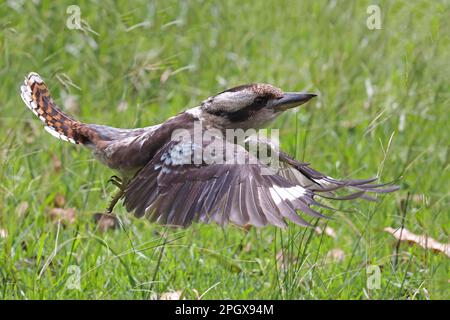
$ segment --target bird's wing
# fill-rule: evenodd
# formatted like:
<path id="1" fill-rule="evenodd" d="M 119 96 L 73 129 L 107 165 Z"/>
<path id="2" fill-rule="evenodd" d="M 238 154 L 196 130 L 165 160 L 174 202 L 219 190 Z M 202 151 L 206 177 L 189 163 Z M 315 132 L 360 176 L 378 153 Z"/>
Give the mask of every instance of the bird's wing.
<path id="1" fill-rule="evenodd" d="M 279 176 L 280 175 L 292 183 L 298 185 L 315 193 L 319 196 L 326 198 L 338 200 L 348 200 L 358 198 L 363 198 L 369 200 L 375 200 L 368 193 L 387 193 L 399 190 L 398 186 L 392 185 L 392 182 L 383 184 L 374 183 L 378 178 L 374 178 L 357 180 L 339 180 L 326 175 L 310 167 L 309 163 L 300 162 L 291 157 L 286 153 L 280 150 L 274 141 L 258 137 L 252 136 L 246 140 L 246 147 L 255 146 L 260 150 L 264 148 L 268 149 L 272 159 L 277 159 L 276 163 L 271 165 Z"/>
<path id="2" fill-rule="evenodd" d="M 189 141 L 171 141 L 165 144 L 132 180 L 126 189 L 124 197 L 124 203 L 128 211 L 133 211 L 137 217 L 144 216 L 163 225 L 186 226 L 195 221 L 206 222 L 214 221 L 220 225 L 224 225 L 230 222 L 237 225 L 245 225 L 264 226 L 270 224 L 282 227 L 286 226 L 285 218 L 303 226 L 310 224 L 296 213 L 299 210 L 313 217 L 325 217 L 310 207 L 312 205 L 321 205 L 313 199 L 314 193 L 276 174 L 269 174 L 267 168 L 241 146 L 216 139 L 214 147 L 206 142 L 199 146 Z M 210 156 L 201 155 L 201 151 L 209 149 Z"/>
<path id="3" fill-rule="evenodd" d="M 280 152 L 279 157 L 281 165 L 278 173 L 293 183 L 297 183 L 307 189 L 323 197 L 338 200 L 349 200 L 357 198 L 363 198 L 369 200 L 375 199 L 366 193 L 387 193 L 399 190 L 398 186 L 392 184 L 392 182 L 381 184 L 374 183 L 378 178 L 342 180 L 336 179 L 326 175 L 310 167 L 308 163 L 303 163 L 294 159 L 285 153 Z M 341 191 L 345 192 L 345 195 L 338 195 Z"/>

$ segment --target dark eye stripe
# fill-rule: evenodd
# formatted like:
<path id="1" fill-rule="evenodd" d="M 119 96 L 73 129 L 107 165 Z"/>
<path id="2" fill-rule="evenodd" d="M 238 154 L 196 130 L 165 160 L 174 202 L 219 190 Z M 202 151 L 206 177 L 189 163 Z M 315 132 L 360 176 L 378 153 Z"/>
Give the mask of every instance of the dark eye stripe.
<path id="1" fill-rule="evenodd" d="M 227 118 L 230 122 L 241 122 L 246 120 L 252 116 L 255 113 L 261 109 L 266 106 L 268 99 L 267 97 L 257 97 L 253 103 L 237 111 L 232 112 L 228 112 L 223 110 L 210 111 L 211 114 Z"/>

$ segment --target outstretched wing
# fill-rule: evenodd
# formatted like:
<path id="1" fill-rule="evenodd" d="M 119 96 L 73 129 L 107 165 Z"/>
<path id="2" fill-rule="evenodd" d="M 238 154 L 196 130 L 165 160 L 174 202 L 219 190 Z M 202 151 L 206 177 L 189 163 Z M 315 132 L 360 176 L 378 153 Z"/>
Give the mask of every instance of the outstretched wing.
<path id="1" fill-rule="evenodd" d="M 378 178 L 374 178 L 357 180 L 339 180 L 326 175 L 310 167 L 309 163 L 299 162 L 284 152 L 279 150 L 276 144 L 269 140 L 254 136 L 250 136 L 246 141 L 246 147 L 250 148 L 253 146 L 259 150 L 264 149 L 268 150 L 272 157 L 277 159 L 276 167 L 277 167 L 276 173 L 292 183 L 300 186 L 313 192 L 321 197 L 336 200 L 349 200 L 357 198 L 363 198 L 367 200 L 375 200 L 367 193 L 387 193 L 399 190 L 398 186 L 392 185 L 392 182 L 383 184 L 374 183 Z"/>
<path id="2" fill-rule="evenodd" d="M 321 205 L 315 201 L 313 192 L 294 183 L 277 174 L 268 174 L 269 170 L 241 146 L 216 139 L 214 149 L 206 142 L 199 146 L 187 141 L 170 141 L 162 147 L 152 159 L 134 178 L 129 184 L 124 195 L 124 203 L 128 211 L 133 211 L 137 217 L 145 216 L 150 220 L 166 225 L 187 226 L 196 221 L 207 223 L 213 221 L 223 226 L 229 222 L 238 225 L 264 226 L 270 224 L 286 228 L 285 218 L 306 227 L 310 224 L 296 213 L 299 210 L 313 217 L 325 217 L 310 207 L 312 205 Z M 209 148 L 215 150 L 206 156 L 200 153 Z"/>
<path id="3" fill-rule="evenodd" d="M 328 176 L 310 167 L 308 163 L 299 162 L 282 152 L 280 152 L 280 159 L 281 167 L 278 173 L 293 183 L 296 183 L 316 193 L 322 197 L 337 200 L 349 200 L 357 198 L 363 198 L 367 200 L 376 200 L 366 193 L 387 193 L 395 191 L 399 189 L 397 185 L 392 185 L 393 182 L 381 184 L 373 183 L 378 179 L 376 178 L 349 180 L 339 180 Z M 347 193 L 341 197 L 338 193 L 342 191 Z"/>

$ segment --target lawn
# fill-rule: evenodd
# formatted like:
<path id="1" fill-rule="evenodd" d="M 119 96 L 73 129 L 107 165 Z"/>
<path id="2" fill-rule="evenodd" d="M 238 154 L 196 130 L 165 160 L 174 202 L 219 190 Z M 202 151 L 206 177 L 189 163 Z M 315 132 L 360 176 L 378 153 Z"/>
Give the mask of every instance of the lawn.
<path id="1" fill-rule="evenodd" d="M 450 50 L 449 1 L 183 1 L 78 1 L 83 29 L 71 29 L 73 1 L 6 1 L 0 3 L 0 95 L 2 99 L 0 119 L 0 299 L 155 299 L 175 292 L 188 299 L 411 299 L 450 299 L 449 258 L 443 253 L 398 241 L 383 229 L 403 227 L 416 234 L 428 236 L 442 243 L 449 243 L 449 164 Z M 279 118 L 272 126 L 280 129 L 282 149 L 300 160 L 310 162 L 314 168 L 335 177 L 367 178 L 377 175 L 385 182 L 396 179 L 401 188 L 397 193 L 383 195 L 377 203 L 360 200 L 333 204 L 339 208 L 330 221 L 311 221 L 327 233 L 290 224 L 285 231 L 274 227 L 245 229 L 196 224 L 187 229 L 169 229 L 135 218 L 119 205 L 115 210 L 123 227 L 102 232 L 94 220 L 94 213 L 104 211 L 115 187 L 106 182 L 113 172 L 93 159 L 88 150 L 52 138 L 20 99 L 19 86 L 29 71 L 36 71 L 46 80 L 56 101 L 69 113 L 83 121 L 121 127 L 136 127 L 156 124 L 222 90 L 246 82 L 267 82 L 289 91 L 307 90 L 320 95 L 312 102 Z M 381 29 L 369 30 L 367 6 L 377 4 L 381 13 Z M 58 223 L 54 212 L 69 212 L 74 216 Z"/>

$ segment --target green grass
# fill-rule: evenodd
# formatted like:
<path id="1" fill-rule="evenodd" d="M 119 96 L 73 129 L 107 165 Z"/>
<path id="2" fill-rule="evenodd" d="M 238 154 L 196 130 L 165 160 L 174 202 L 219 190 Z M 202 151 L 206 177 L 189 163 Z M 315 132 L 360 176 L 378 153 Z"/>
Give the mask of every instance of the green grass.
<path id="1" fill-rule="evenodd" d="M 404 227 L 417 234 L 426 234 L 443 243 L 449 240 L 449 59 L 449 1 L 265 1 L 245 2 L 233 0 L 214 3 L 207 1 L 176 2 L 172 1 L 117 3 L 113 1 L 80 1 L 81 15 L 93 31 L 68 30 L 66 9 L 72 1 L 28 1 L 14 9 L 9 1 L 0 3 L 0 98 L 0 228 L 7 232 L 7 237 L 0 237 L 0 299 L 145 299 L 181 289 L 187 299 L 206 293 L 202 298 L 285 299 L 449 299 L 449 260 L 445 255 L 402 243 L 398 248 L 394 238 L 382 230 L 386 227 Z M 131 127 L 155 124 L 225 88 L 254 81 L 271 83 L 288 91 L 307 90 L 320 94 L 314 102 L 277 120 L 273 127 L 281 129 L 282 148 L 317 169 L 337 177 L 365 178 L 379 174 L 383 182 L 400 177 L 401 191 L 383 197 L 379 203 L 360 201 L 338 204 L 344 211 L 335 213 L 333 220 L 326 223 L 336 231 L 335 239 L 291 224 L 286 232 L 270 227 L 246 232 L 237 228 L 197 224 L 186 230 L 170 230 L 134 218 L 118 205 L 116 212 L 123 221 L 124 229 L 99 233 L 91 215 L 104 209 L 114 187 L 105 184 L 112 172 L 94 160 L 88 151 L 57 140 L 45 133 L 40 122 L 25 108 L 18 93 L 19 84 L 30 70 L 39 72 L 49 85 L 56 100 L 67 110 L 69 100 L 76 100 L 69 112 L 85 122 Z M 74 224 L 59 227 L 50 221 L 48 212 L 57 193 L 67 199 L 66 207 L 76 208 L 77 216 Z M 382 30 L 369 30 L 366 26 L 366 6 L 376 3 L 381 7 Z M 381 289 L 367 289 L 368 265 L 378 265 L 381 269 Z M 67 281 L 73 275 L 71 266 L 80 267 L 81 290 L 67 288 Z M 345 256 L 342 262 L 328 262 L 326 253 L 335 248 L 343 250 Z M 55 169 L 55 156 L 61 162 L 62 170 Z M 285 263 L 276 261 L 282 251 Z M 368 98 L 368 86 L 373 88 L 373 95 Z M 125 113 L 119 105 L 128 107 Z"/>

